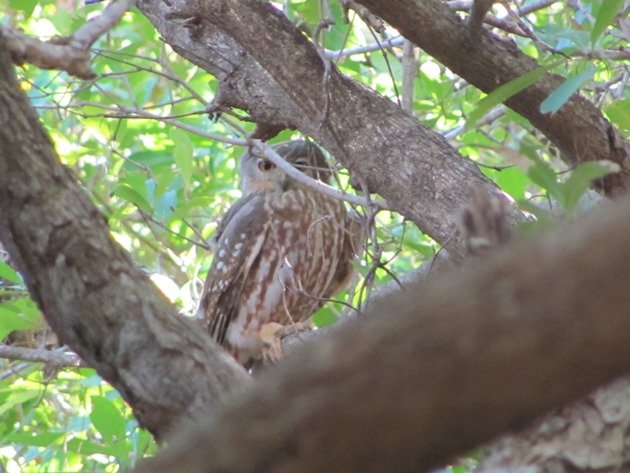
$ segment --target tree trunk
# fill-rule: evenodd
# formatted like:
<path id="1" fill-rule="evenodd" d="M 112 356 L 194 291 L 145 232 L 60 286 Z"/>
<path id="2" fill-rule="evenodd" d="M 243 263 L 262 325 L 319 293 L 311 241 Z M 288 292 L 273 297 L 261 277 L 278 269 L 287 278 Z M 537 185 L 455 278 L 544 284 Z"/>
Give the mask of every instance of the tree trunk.
<path id="1" fill-rule="evenodd" d="M 28 99 L 18 87 L 4 43 L 0 41 L 0 193 L 0 238 L 10 254 L 12 262 L 24 276 L 29 291 L 56 334 L 105 379 L 115 387 L 132 407 L 139 422 L 159 438 L 183 420 L 194 421 L 202 410 L 206 410 L 245 383 L 246 373 L 202 332 L 194 321 L 181 317 L 150 280 L 133 263 L 127 254 L 111 239 L 104 219 L 56 156 L 53 147 Z"/>

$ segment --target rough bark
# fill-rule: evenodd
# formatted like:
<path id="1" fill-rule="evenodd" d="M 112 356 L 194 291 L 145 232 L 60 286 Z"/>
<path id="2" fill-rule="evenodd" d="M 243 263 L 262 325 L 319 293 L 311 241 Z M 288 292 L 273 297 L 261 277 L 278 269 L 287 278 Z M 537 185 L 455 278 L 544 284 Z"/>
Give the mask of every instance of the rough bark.
<path id="1" fill-rule="evenodd" d="M 580 401 L 565 407 L 546 417 L 532 426 L 514 435 L 505 436 L 483 449 L 482 461 L 474 470 L 480 472 L 517 471 L 567 473 L 583 472 L 614 473 L 630 471 L 630 452 L 627 447 L 630 442 L 630 377 L 627 376 L 596 391 Z"/>
<path id="2" fill-rule="evenodd" d="M 357 0 L 393 26 L 406 38 L 414 43 L 471 84 L 488 93 L 502 85 L 533 70 L 539 66 L 536 60 L 522 53 L 513 41 L 501 39 L 485 30 L 472 37 L 469 29 L 445 3 L 438 0 L 395 0 L 384 2 L 377 0 Z M 630 186 L 630 145 L 593 104 L 577 93 L 555 114 L 540 113 L 540 103 L 552 92 L 563 83 L 563 77 L 553 74 L 546 74 L 541 80 L 507 100 L 505 104 L 526 118 L 556 145 L 571 166 L 590 160 L 610 160 L 620 165 L 622 170 L 603 179 L 601 187 L 609 196 L 626 192 Z"/>
<path id="3" fill-rule="evenodd" d="M 483 188 L 493 195 L 499 195 L 498 189 L 482 175 L 474 164 L 462 158 L 442 137 L 423 126 L 417 119 L 400 109 L 396 104 L 343 75 L 331 64 L 328 79 L 324 65 L 313 44 L 280 12 L 268 3 L 254 0 L 140 0 L 137 6 L 151 21 L 162 36 L 179 54 L 213 74 L 222 82 L 215 104 L 219 110 L 223 107 L 235 107 L 247 110 L 261 129 L 272 130 L 295 128 L 312 137 L 348 167 L 357 182 L 364 181 L 370 190 L 383 196 L 391 206 L 417 224 L 420 229 L 447 246 L 453 255 L 462 255 L 463 249 L 460 240 L 454 236 L 454 222 L 459 210 L 469 200 L 474 187 Z"/>
<path id="4" fill-rule="evenodd" d="M 135 266 L 126 253 L 111 239 L 104 219 L 56 156 L 53 147 L 28 99 L 18 87 L 4 43 L 0 42 L 0 192 L 0 237 L 16 266 L 24 276 L 28 289 L 57 335 L 119 391 L 132 407 L 139 422 L 160 438 L 181 421 L 197 419 L 200 411 L 217 402 L 244 383 L 246 374 L 199 330 L 195 322 L 179 316 L 149 279 Z"/>
<path id="5" fill-rule="evenodd" d="M 513 243 L 485 260 L 437 278 L 375 308 L 362 319 L 347 324 L 290 355 L 240 399 L 216 415 L 205 427 L 179 440 L 160 457 L 141 466 L 138 471 L 184 471 L 189 472 L 270 471 L 417 472 L 441 464 L 505 430 L 522 428 L 529 420 L 630 370 L 630 353 L 627 349 L 630 301 L 630 248 L 626 242 L 630 227 L 630 199 L 555 234 Z"/>

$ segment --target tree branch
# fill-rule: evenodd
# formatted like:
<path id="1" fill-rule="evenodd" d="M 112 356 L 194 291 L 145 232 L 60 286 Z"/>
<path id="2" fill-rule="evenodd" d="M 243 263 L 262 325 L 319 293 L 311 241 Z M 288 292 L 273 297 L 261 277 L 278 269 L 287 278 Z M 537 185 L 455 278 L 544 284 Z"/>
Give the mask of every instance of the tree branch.
<path id="1" fill-rule="evenodd" d="M 18 86 L 5 45 L 0 41 L 0 190 L 0 237 L 14 264 L 24 276 L 28 289 L 56 334 L 88 364 L 116 388 L 132 407 L 139 422 L 160 438 L 184 420 L 196 422 L 201 411 L 206 411 L 244 385 L 248 377 L 238 365 L 203 333 L 195 321 L 181 317 L 142 271 L 135 267 L 129 257 L 111 238 L 103 218 L 58 159 L 48 138 L 27 98 Z"/>
<path id="2" fill-rule="evenodd" d="M 436 0 L 393 0 L 389 2 L 381 2 L 377 0 L 357 0 L 389 23 L 408 39 L 467 81 L 487 93 L 506 83 L 531 71 L 539 66 L 536 60 L 522 53 L 513 42 L 503 40 L 486 31 L 482 31 L 479 40 L 471 43 L 467 28 L 444 2 Z M 599 109 L 579 94 L 574 94 L 568 102 L 554 114 L 540 113 L 540 105 L 545 98 L 562 84 L 564 79 L 557 75 L 548 73 L 540 80 L 522 92 L 508 99 L 505 104 L 526 118 L 558 147 L 566 161 L 572 166 L 591 160 L 609 160 L 618 164 L 623 171 L 606 176 L 601 181 L 601 189 L 608 195 L 616 195 L 630 190 L 630 145 L 605 117 Z"/>
<path id="3" fill-rule="evenodd" d="M 500 196 L 501 192 L 479 172 L 476 165 L 463 159 L 443 138 L 425 127 L 395 104 L 343 75 L 331 64 L 329 79 L 325 79 L 325 68 L 315 47 L 289 20 L 271 5 L 251 0 L 170 1 L 168 5 L 156 0 L 139 0 L 138 7 L 150 20 L 162 36 L 178 53 L 216 76 L 222 83 L 215 101 L 216 108 L 236 107 L 248 110 L 254 121 L 269 129 L 296 128 L 319 143 L 348 168 L 356 182 L 365 182 L 369 191 L 382 195 L 391 207 L 407 217 L 438 241 L 448 244 L 451 254 L 456 257 L 464 254 L 464 246 L 455 233 L 455 216 L 471 197 L 473 188 L 482 188 L 492 195 Z M 329 110 L 322 124 L 322 112 L 327 106 Z M 520 220 L 520 214 L 513 214 L 513 221 Z M 277 51 L 290 51 L 290 54 L 277 54 Z"/>
<path id="4" fill-rule="evenodd" d="M 484 19 L 487 13 L 490 9 L 495 0 L 474 0 L 470 8 L 469 16 L 467 22 L 468 27 L 471 37 L 476 39 L 479 37 Z"/>
<path id="5" fill-rule="evenodd" d="M 9 346 L 11 345 L 0 344 L 0 358 L 12 360 L 18 360 L 34 362 L 41 362 L 58 366 L 78 366 L 80 363 L 80 359 L 76 354 L 55 350 L 41 349 L 37 349 Z"/>
<path id="6" fill-rule="evenodd" d="M 57 69 L 64 70 L 70 74 L 83 79 L 92 79 L 97 77 L 91 69 L 89 50 L 90 46 L 102 35 L 111 29 L 122 17 L 125 12 L 135 4 L 135 0 L 112 0 L 99 16 L 82 25 L 73 35 L 44 42 L 31 37 L 16 30 L 0 26 L 0 35 L 5 37 L 13 62 L 19 65 L 29 63 L 44 69 Z"/>
<path id="7" fill-rule="evenodd" d="M 422 471 L 438 467 L 508 429 L 519 429 L 540 415 L 626 373 L 630 368 L 630 353 L 627 349 L 630 302 L 630 246 L 626 245 L 630 226 L 630 198 L 550 235 L 514 243 L 472 264 L 411 287 L 396 298 L 387 298 L 358 320 L 349 322 L 319 338 L 317 345 L 308 343 L 294 351 L 234 403 L 226 407 L 200 428 L 177 439 L 162 455 L 140 466 L 137 472 L 162 471 L 182 472 L 255 471 L 345 472 Z"/>

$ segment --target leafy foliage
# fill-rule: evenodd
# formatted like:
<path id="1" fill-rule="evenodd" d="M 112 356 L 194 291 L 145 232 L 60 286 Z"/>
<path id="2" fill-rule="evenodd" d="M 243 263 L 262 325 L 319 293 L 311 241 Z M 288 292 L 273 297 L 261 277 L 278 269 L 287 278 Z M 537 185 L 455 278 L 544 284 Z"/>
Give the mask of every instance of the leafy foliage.
<path id="1" fill-rule="evenodd" d="M 59 72 L 42 70 L 26 65 L 19 72 L 21 85 L 37 109 L 64 163 L 71 168 L 107 219 L 113 236 L 151 276 L 168 297 L 189 315 L 194 309 L 200 284 L 210 263 L 207 245 L 220 217 L 238 196 L 237 159 L 242 150 L 219 141 L 216 137 L 240 137 L 254 129 L 243 111 L 225 112 L 217 121 L 206 113 L 218 86 L 216 79 L 179 57 L 161 41 L 152 25 L 136 11 L 131 12 L 105 37 L 97 42 L 93 51 L 97 80 L 79 81 Z M 623 131 L 630 130 L 627 112 L 630 100 L 623 76 L 623 65 L 615 60 L 622 38 L 617 21 L 623 14 L 622 0 L 584 1 L 578 11 L 558 3 L 527 15 L 525 20 L 540 41 L 514 36 L 522 50 L 539 59 L 540 67 L 485 96 L 423 53 L 414 87 L 413 113 L 428 126 L 449 138 L 465 157 L 478 163 L 486 175 L 541 221 L 549 221 L 561 212 L 571 214 L 577 210 L 591 181 L 616 170 L 611 163 L 586 163 L 570 171 L 558 160 L 556 151 L 518 113 L 500 111 L 493 120 L 484 120 L 503 101 L 531 85 L 549 70 L 567 77 L 564 83 L 542 103 L 542 112 L 556 113 L 577 90 L 602 106 L 612 122 Z M 150 435 L 139 427 L 121 397 L 88 368 L 56 369 L 31 363 L 0 361 L 0 434 L 3 439 L 0 458 L 10 471 L 119 471 L 156 449 Z M 440 247 L 397 214 L 383 211 L 376 215 L 366 257 L 357 266 L 362 276 L 351 292 L 340 299 L 359 305 L 371 285 L 384 283 L 431 260 Z M 351 11 L 348 24 L 338 3 L 330 3 L 334 25 L 321 36 L 324 47 L 337 52 L 332 59 L 344 74 L 397 101 L 402 87 L 403 70 L 399 48 L 344 54 L 344 50 L 376 42 L 379 36 Z M 78 0 L 2 0 L 2 24 L 18 26 L 27 33 L 43 38 L 69 34 L 103 8 L 102 4 L 84 5 Z M 40 347 L 51 346 L 41 317 L 25 290 L 20 274 L 0 261 L 0 337 L 11 343 Z M 287 0 L 275 3 L 310 37 L 322 16 L 317 1 Z M 333 324 L 344 305 L 329 304 L 313 318 L 318 325 Z M 339 184 L 348 191 L 348 176 L 340 169 Z M 273 141 L 282 141 L 295 136 L 286 130 Z M 500 4 L 494 13 L 506 15 Z M 396 31 L 387 30 L 384 35 L 395 36 Z"/>

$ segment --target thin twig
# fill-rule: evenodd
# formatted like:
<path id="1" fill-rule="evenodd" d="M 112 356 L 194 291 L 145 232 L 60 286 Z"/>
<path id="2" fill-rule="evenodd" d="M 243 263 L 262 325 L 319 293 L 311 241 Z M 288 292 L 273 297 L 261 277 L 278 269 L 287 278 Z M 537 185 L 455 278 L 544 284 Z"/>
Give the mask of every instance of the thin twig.
<path id="1" fill-rule="evenodd" d="M 482 126 L 487 125 L 492 123 L 501 117 L 506 113 L 506 107 L 503 105 L 499 105 L 486 114 L 485 116 L 476 123 L 475 128 L 479 128 Z M 442 135 L 445 139 L 450 140 L 454 139 L 466 130 L 466 125 L 462 124 L 446 132 L 442 133 Z"/>
<path id="2" fill-rule="evenodd" d="M 357 54 L 362 54 L 379 50 L 403 46 L 406 40 L 401 36 L 397 36 L 363 46 L 351 48 L 346 48 L 339 50 L 326 50 L 326 54 L 329 58 L 338 60 L 340 58 L 346 57 Z"/>
<path id="3" fill-rule="evenodd" d="M 253 153 L 268 160 L 289 176 L 302 184 L 323 194 L 336 199 L 369 208 L 386 209 L 388 208 L 386 204 L 378 201 L 369 201 L 365 198 L 360 196 L 345 193 L 322 182 L 314 179 L 308 176 L 298 169 L 293 166 L 284 159 L 269 145 L 264 143 L 259 140 L 249 140 L 248 144 Z"/>
<path id="4" fill-rule="evenodd" d="M 33 362 L 41 362 L 58 366 L 71 366 L 75 367 L 80 365 L 80 358 L 75 353 L 67 352 L 67 348 L 57 349 L 58 350 L 37 349 L 20 347 L 16 347 L 4 344 L 0 344 L 0 358 L 11 360 L 17 360 Z"/>
<path id="5" fill-rule="evenodd" d="M 417 48 L 409 41 L 405 41 L 403 49 L 402 61 L 403 65 L 402 98 L 402 109 L 411 114 L 413 112 L 414 90 L 415 80 L 418 72 L 419 64 L 417 57 Z"/>

